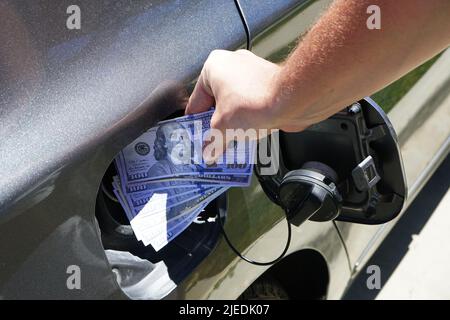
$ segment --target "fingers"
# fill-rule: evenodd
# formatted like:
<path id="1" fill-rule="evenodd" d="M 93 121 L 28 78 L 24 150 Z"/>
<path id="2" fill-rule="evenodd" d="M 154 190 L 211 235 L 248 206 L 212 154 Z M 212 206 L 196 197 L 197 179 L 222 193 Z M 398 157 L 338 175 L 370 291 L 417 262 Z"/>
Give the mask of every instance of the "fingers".
<path id="1" fill-rule="evenodd" d="M 241 135 L 244 134 L 244 130 L 240 131 L 233 132 L 233 129 L 229 129 L 229 120 L 230 122 L 229 116 L 226 116 L 221 113 L 222 108 L 219 107 L 215 111 L 211 119 L 211 128 L 209 132 L 208 136 L 205 140 L 209 142 L 208 147 L 204 149 L 203 156 L 206 163 L 211 164 L 218 161 L 224 154 L 229 148 L 233 148 L 236 143 L 240 141 L 245 141 L 245 136 Z M 254 138 L 256 140 L 256 133 Z"/>
<path id="2" fill-rule="evenodd" d="M 205 140 L 209 142 L 203 153 L 203 158 L 207 164 L 211 164 L 215 162 L 224 152 L 226 148 L 225 133 L 225 129 L 219 126 L 220 122 L 220 111 L 217 107 L 212 116 L 210 124 L 210 129 L 207 136 Z"/>
<path id="3" fill-rule="evenodd" d="M 207 64 L 205 64 L 197 82 L 191 95 L 185 110 L 185 114 L 193 114 L 203 112 L 209 110 L 209 108 L 215 104 L 215 100 L 210 88 L 208 79 L 206 75 L 207 73 L 205 69 Z"/>
<path id="4" fill-rule="evenodd" d="M 190 98 L 185 111 L 186 114 L 192 114 L 207 111 L 210 107 L 215 105 L 215 96 L 213 93 L 213 89 L 214 83 L 212 83 L 211 75 L 212 75 L 218 72 L 217 68 L 221 65 L 224 58 L 231 54 L 230 52 L 225 50 L 212 50 L 204 64 L 203 68 L 193 91 Z"/>
<path id="5" fill-rule="evenodd" d="M 221 134 L 218 130 L 216 131 L 213 129 L 209 137 L 204 141 L 208 141 L 203 151 L 203 158 L 205 163 L 210 165 L 214 163 L 217 163 L 219 159 L 223 156 L 226 150 L 231 147 L 234 140 L 227 141 L 225 135 Z M 223 160 L 226 161 L 226 159 Z"/>

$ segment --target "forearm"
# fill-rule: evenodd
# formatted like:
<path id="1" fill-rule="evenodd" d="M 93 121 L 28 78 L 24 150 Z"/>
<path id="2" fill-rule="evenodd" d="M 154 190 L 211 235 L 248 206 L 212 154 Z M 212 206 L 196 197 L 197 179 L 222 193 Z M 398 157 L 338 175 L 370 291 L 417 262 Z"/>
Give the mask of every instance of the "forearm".
<path id="1" fill-rule="evenodd" d="M 307 34 L 282 67 L 276 78 L 273 94 L 274 102 L 273 106 L 277 121 L 276 126 L 289 131 L 296 131 L 328 117 L 340 110 L 347 105 L 379 90 L 447 47 L 450 42 L 450 25 L 448 16 L 450 11 L 450 1 L 446 0 L 367 0 L 337 0 Z M 370 4 L 377 4 L 381 10 L 381 30 L 369 30 L 365 24 L 369 15 L 365 12 Z"/>

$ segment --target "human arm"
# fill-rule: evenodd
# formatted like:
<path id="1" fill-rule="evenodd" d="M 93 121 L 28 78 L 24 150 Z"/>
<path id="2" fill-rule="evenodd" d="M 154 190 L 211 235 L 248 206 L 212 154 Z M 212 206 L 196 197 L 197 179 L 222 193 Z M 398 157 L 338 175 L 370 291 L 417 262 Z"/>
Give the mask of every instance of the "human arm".
<path id="1" fill-rule="evenodd" d="M 195 113 L 207 110 L 211 105 L 215 105 L 216 109 L 210 126 L 223 131 L 227 128 L 281 129 L 287 131 L 299 131 L 334 114 L 347 105 L 379 90 L 446 48 L 450 43 L 450 0 L 336 0 L 300 42 L 296 48 L 282 65 L 276 65 L 244 50 L 233 52 L 221 50 L 213 51 L 207 60 L 186 109 L 186 113 Z M 381 8 L 381 30 L 370 30 L 366 27 L 367 7 L 375 4 Z"/>

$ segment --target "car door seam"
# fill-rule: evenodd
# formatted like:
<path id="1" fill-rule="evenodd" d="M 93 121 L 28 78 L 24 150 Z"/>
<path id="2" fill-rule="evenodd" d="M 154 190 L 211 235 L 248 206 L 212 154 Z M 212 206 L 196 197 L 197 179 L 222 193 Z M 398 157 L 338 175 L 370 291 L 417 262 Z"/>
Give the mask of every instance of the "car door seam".
<path id="1" fill-rule="evenodd" d="M 343 237 L 340 231 L 338 226 L 337 225 L 335 220 L 332 220 L 333 224 L 337 232 L 339 239 L 340 239 L 344 249 L 345 254 L 346 254 L 348 266 L 350 271 L 351 274 L 352 272 L 352 264 L 351 264 L 349 252 Z"/>
<path id="2" fill-rule="evenodd" d="M 239 13 L 239 15 L 244 27 L 246 35 L 246 49 L 250 51 L 251 51 L 252 47 L 252 38 L 250 29 L 245 15 L 243 11 L 240 3 L 239 0 L 234 0 L 234 2 Z"/>

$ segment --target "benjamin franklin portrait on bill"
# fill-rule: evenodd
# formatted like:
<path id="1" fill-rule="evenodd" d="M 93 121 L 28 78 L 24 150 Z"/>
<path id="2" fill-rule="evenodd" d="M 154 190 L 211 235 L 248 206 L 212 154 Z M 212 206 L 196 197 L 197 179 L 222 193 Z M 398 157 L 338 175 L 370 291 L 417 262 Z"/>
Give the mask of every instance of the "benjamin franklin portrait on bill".
<path id="1" fill-rule="evenodd" d="M 192 144 L 190 132 L 182 124 L 174 122 L 163 124 L 157 129 L 153 147 L 154 151 L 154 157 L 157 161 L 148 171 L 148 177 L 171 177 L 181 173 L 197 172 L 197 168 L 195 164 L 191 164 Z M 193 196 L 193 194 L 183 195 L 179 195 L 194 189 L 198 185 L 193 182 L 191 184 L 186 181 L 161 180 L 161 182 L 154 182 L 154 189 L 167 188 L 164 192 L 168 194 L 169 199 L 168 203 L 175 203 L 184 201 Z M 170 210 L 172 213 L 174 210 Z"/>

